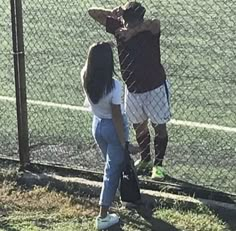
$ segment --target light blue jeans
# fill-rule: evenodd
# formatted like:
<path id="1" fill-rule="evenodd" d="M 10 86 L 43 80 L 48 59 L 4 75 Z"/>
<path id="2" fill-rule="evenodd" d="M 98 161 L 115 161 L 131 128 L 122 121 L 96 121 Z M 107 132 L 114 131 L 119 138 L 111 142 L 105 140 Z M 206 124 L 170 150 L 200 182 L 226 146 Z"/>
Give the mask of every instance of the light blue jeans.
<path id="1" fill-rule="evenodd" d="M 103 158 L 105 161 L 104 173 L 102 190 L 101 191 L 99 205 L 102 206 L 106 206 L 110 207 L 115 196 L 119 183 L 122 168 L 124 159 L 124 150 L 120 142 L 113 123 L 112 119 L 101 119 L 95 116 L 93 117 L 92 132 L 93 136 L 96 142 L 100 148 L 102 153 Z M 125 116 L 123 116 L 124 120 L 124 126 L 125 130 L 126 140 L 128 140 L 128 125 L 127 120 Z"/>

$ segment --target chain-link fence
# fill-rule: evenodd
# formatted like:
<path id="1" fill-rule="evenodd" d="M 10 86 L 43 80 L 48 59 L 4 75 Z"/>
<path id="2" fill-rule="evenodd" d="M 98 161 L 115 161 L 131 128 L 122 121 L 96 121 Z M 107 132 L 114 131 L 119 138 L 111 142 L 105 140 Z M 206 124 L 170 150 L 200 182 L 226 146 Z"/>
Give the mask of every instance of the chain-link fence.
<path id="1" fill-rule="evenodd" d="M 11 13 L 10 6 L 9 2 L 1 2 L 0 11 L 0 72 L 0 144 L 0 154 L 5 156 L 10 157 L 14 154 L 17 154 L 17 123 L 16 114 L 15 93 L 14 74 L 12 54 L 12 37 L 11 30 L 12 32 L 11 23 Z"/>
<path id="2" fill-rule="evenodd" d="M 191 183 L 235 193 L 236 183 L 236 116 L 235 47 L 235 37 L 236 5 L 231 1 L 192 1 L 181 0 L 169 1 L 149 0 L 140 2 L 146 7 L 146 18 L 158 18 L 161 22 L 161 59 L 171 85 L 171 103 L 172 119 L 168 124 L 169 141 L 164 162 L 164 166 L 168 176 Z M 109 40 L 116 42 L 111 34 L 106 33 L 105 28 L 94 21 L 88 14 L 88 9 L 93 6 L 111 9 L 117 6 L 126 4 L 124 0 L 108 1 L 96 1 L 91 0 L 71 1 L 62 0 L 54 1 L 43 0 L 39 1 L 33 1 L 23 0 L 23 9 L 25 50 L 30 150 L 31 160 L 43 163 L 56 163 L 70 167 L 76 167 L 98 171 L 102 171 L 103 162 L 95 145 L 91 133 L 91 127 L 92 115 L 83 106 L 84 94 L 80 80 L 80 72 L 85 63 L 89 46 L 95 42 Z M 14 97 L 14 87 L 11 58 L 10 13 L 9 5 L 1 6 L 1 40 L 1 55 L 4 61 L 0 63 L 1 77 L 1 96 Z M 15 144 L 15 131 L 16 127 L 15 112 L 15 104 L 10 100 L 4 101 L 2 97 L 0 102 L 3 107 L 1 111 L 1 140 L 4 144 L 0 154 L 13 154 L 15 146 L 8 146 L 9 142 Z M 121 80 L 118 52 L 114 48 L 116 68 L 116 72 Z M 150 125 L 152 148 L 153 144 L 154 131 Z M 131 138 L 134 142 L 134 132 L 131 126 Z M 152 156 L 155 152 L 151 147 Z"/>

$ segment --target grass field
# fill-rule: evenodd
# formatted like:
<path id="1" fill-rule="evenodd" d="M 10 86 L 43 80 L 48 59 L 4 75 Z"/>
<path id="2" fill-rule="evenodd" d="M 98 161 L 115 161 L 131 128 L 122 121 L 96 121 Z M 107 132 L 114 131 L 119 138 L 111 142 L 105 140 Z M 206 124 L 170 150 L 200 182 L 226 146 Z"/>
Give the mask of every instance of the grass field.
<path id="1" fill-rule="evenodd" d="M 0 231 L 8 230 L 21 231 L 35 231 L 50 230 L 63 231 L 65 230 L 72 231 L 76 230 L 87 231 L 95 230 L 94 225 L 94 220 L 98 213 L 98 198 L 92 198 L 82 197 L 75 193 L 69 194 L 57 191 L 51 188 L 36 187 L 32 189 L 19 187 L 14 181 L 15 175 L 13 168 L 3 168 L 1 164 L 0 175 Z M 187 208 L 186 204 L 177 201 L 170 207 L 167 203 L 160 201 L 159 205 L 151 211 L 151 209 L 146 208 L 135 210 L 129 210 L 122 208 L 119 202 L 114 203 L 112 210 L 121 216 L 121 226 L 115 226 L 108 230 L 119 231 L 165 230 L 168 231 L 180 230 L 193 231 L 234 231 L 235 223 L 232 216 L 226 216 L 227 212 L 215 212 L 203 205 L 196 206 L 191 208 Z"/>
<path id="2" fill-rule="evenodd" d="M 236 100 L 235 59 L 236 7 L 232 1 L 209 1 L 179 0 L 167 1 L 149 0 L 143 2 L 147 9 L 147 17 L 157 17 L 161 19 L 162 25 L 162 33 L 161 42 L 162 60 L 172 85 L 172 110 L 174 119 L 213 124 L 231 127 L 236 127 Z M 105 34 L 103 29 L 88 17 L 87 10 L 90 6 L 99 6 L 114 7 L 123 1 L 96 1 L 96 5 L 93 0 L 71 1 L 62 0 L 54 1 L 43 0 L 37 1 L 23 0 L 24 18 L 24 30 L 26 62 L 27 93 L 28 99 L 81 106 L 83 102 L 83 94 L 79 77 L 81 68 L 84 64 L 88 47 L 95 41 L 114 38 Z M 235 193 L 236 183 L 235 177 L 236 171 L 236 133 L 184 126 L 170 124 L 169 127 L 170 141 L 166 163 L 168 173 L 178 178 L 193 183 L 208 186 Z M 102 163 L 100 158 L 94 161 L 94 150 L 90 149 L 93 143 L 90 132 L 91 115 L 86 112 L 28 104 L 30 145 L 40 144 L 32 152 L 32 158 L 39 161 L 54 162 L 60 162 L 69 166 L 78 166 L 101 169 Z M 0 6 L 0 54 L 1 58 L 0 67 L 0 96 L 14 97 L 14 80 L 11 47 L 10 7 L 5 3 Z M 15 156 L 17 151 L 16 141 L 16 121 L 15 104 L 7 101 L 0 101 L 0 125 L 1 131 L 0 136 L 1 144 L 0 153 L 10 156 Z M 115 65 L 118 73 L 119 66 Z"/>

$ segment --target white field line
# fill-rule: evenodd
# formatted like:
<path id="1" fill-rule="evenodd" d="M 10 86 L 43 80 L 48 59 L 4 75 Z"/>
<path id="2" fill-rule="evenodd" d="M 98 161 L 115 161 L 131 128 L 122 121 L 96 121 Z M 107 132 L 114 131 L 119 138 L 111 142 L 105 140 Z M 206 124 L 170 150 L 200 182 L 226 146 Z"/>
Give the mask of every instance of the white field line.
<path id="1" fill-rule="evenodd" d="M 37 105 L 48 107 L 60 108 L 73 110 L 78 111 L 92 111 L 89 108 L 85 107 L 69 105 L 65 104 L 61 104 L 50 102 L 43 101 L 27 100 L 27 102 L 28 104 Z M 0 101 L 6 101 L 15 102 L 15 98 L 13 97 L 0 96 Z"/>
<path id="2" fill-rule="evenodd" d="M 236 133 L 236 128 L 234 127 L 218 126 L 220 125 L 201 123 L 189 121 L 186 121 L 171 119 L 170 124 L 183 126 L 201 128 L 210 129 L 214 130 L 218 130 L 228 132 Z M 64 104 L 60 104 L 56 103 L 43 101 L 27 100 L 28 103 L 34 105 L 38 105 L 46 107 L 50 107 L 68 109 L 78 111 L 85 111 L 90 112 L 91 110 L 87 107 L 76 106 Z M 6 101 L 15 102 L 15 98 L 14 97 L 0 96 L 0 101 Z"/>
<path id="3" fill-rule="evenodd" d="M 198 122 L 186 121 L 171 119 L 171 121 L 169 123 L 171 124 L 184 126 L 193 127 L 209 129 L 215 130 L 219 130 L 227 132 L 231 132 L 236 133 L 236 129 L 235 127 L 231 127 L 221 126 L 213 124 L 199 123 Z"/>

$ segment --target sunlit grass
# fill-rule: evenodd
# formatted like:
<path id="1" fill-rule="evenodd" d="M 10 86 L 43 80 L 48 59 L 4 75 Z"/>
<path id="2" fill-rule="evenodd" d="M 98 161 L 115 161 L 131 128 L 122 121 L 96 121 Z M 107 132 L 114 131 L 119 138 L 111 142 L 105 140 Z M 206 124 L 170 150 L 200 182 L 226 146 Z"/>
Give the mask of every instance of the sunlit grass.
<path id="1" fill-rule="evenodd" d="M 76 230 L 87 231 L 94 230 L 94 220 L 98 213 L 98 200 L 94 198 L 79 197 L 60 192 L 56 192 L 51 189 L 39 187 L 35 187 L 32 189 L 25 189 L 21 188 L 11 181 L 4 181 L 0 180 L 0 230 L 19 230 L 24 231 L 35 230 L 53 230 L 62 231 L 67 230 L 71 231 Z M 167 227 L 169 228 L 164 230 L 172 231 L 173 228 L 181 230 L 192 231 L 221 231 L 229 230 L 223 222 L 207 208 L 203 206 L 193 209 L 182 208 L 180 204 L 176 203 L 172 208 L 166 208 L 162 206 L 154 208 L 152 217 L 148 217 L 147 213 L 133 210 L 130 211 L 122 208 L 117 204 L 113 207 L 113 211 L 117 212 L 121 216 L 122 226 L 125 231 L 158 230 Z"/>

